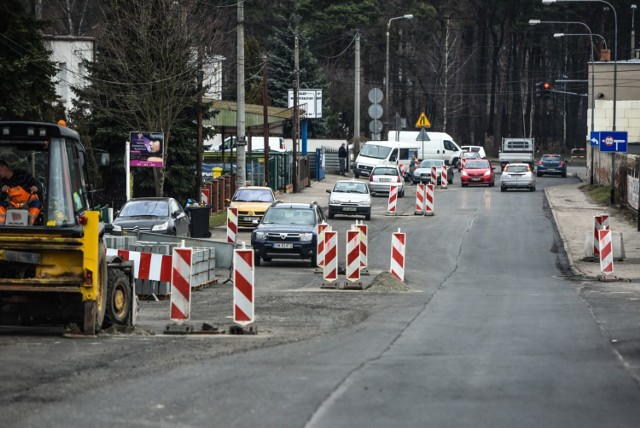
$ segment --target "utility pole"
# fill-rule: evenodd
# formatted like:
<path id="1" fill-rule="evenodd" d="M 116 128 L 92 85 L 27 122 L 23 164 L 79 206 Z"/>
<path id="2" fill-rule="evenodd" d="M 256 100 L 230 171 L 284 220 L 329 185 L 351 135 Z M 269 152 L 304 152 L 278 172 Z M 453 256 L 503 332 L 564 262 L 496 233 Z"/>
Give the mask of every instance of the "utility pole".
<path id="1" fill-rule="evenodd" d="M 268 95 L 268 56 L 265 52 L 263 55 L 264 66 L 263 64 L 263 90 L 262 95 L 263 107 L 264 147 L 264 177 L 265 185 L 269 186 L 270 179 L 269 174 L 269 152 L 270 148 L 269 139 L 269 132 L 268 109 L 269 102 Z"/>
<path id="2" fill-rule="evenodd" d="M 293 164 L 292 168 L 293 190 L 294 194 L 298 192 L 298 167 L 297 145 L 299 118 L 298 100 L 299 82 L 299 41 L 297 27 L 296 28 L 294 51 L 294 70 L 293 93 L 293 107 L 294 111 L 293 126 Z"/>
<path id="3" fill-rule="evenodd" d="M 360 136 L 360 35 L 359 30 L 356 30 L 355 43 L 355 70 L 354 93 L 354 126 L 353 138 L 354 144 Z"/>
<path id="4" fill-rule="evenodd" d="M 196 151 L 197 155 L 196 174 L 196 185 L 195 194 L 198 198 L 202 190 L 202 174 L 203 152 L 203 72 L 203 47 L 200 43 L 198 47 L 198 56 L 197 60 L 198 64 L 197 78 L 198 92 L 197 106 L 198 110 L 197 115 L 197 136 Z"/>
<path id="5" fill-rule="evenodd" d="M 246 184 L 246 155 L 245 148 L 246 144 L 245 133 L 245 113 L 244 60 L 244 0 L 239 0 L 237 7 L 237 101 L 236 130 L 237 141 L 236 156 L 237 170 L 236 168 L 237 177 L 236 179 L 237 187 L 244 187 Z"/>

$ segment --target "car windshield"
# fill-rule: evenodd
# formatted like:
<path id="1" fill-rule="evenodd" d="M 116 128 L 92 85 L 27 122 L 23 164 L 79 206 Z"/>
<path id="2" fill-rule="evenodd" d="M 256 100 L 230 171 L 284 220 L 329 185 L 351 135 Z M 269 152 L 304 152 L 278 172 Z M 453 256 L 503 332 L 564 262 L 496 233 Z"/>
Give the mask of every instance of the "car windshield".
<path id="1" fill-rule="evenodd" d="M 392 149 L 389 147 L 382 146 L 374 144 L 365 144 L 361 150 L 360 154 L 367 157 L 379 159 L 386 159 Z"/>
<path id="2" fill-rule="evenodd" d="M 239 202 L 274 202 L 274 200 L 272 192 L 266 189 L 239 189 L 234 196 L 232 200 Z"/>
<path id="3" fill-rule="evenodd" d="M 372 175 L 378 175 L 393 176 L 397 176 L 398 174 L 397 170 L 394 168 L 375 168 L 373 171 Z"/>
<path id="4" fill-rule="evenodd" d="M 165 200 L 141 200 L 137 201 L 130 201 L 125 204 L 118 217 L 152 216 L 165 217 L 169 216 L 169 203 Z"/>
<path id="5" fill-rule="evenodd" d="M 479 160 L 471 160 L 466 163 L 465 168 L 470 169 L 484 169 L 489 168 L 489 164 L 487 161 Z"/>
<path id="6" fill-rule="evenodd" d="M 507 165 L 506 170 L 507 172 L 512 173 L 517 173 L 528 172 L 529 170 L 529 166 L 525 165 Z"/>
<path id="7" fill-rule="evenodd" d="M 557 155 L 545 155 L 541 158 L 545 161 L 559 161 L 561 160 L 561 156 Z"/>
<path id="8" fill-rule="evenodd" d="M 431 168 L 432 166 L 441 167 L 443 163 L 443 161 L 441 160 L 424 160 L 419 164 L 419 168 Z"/>
<path id="9" fill-rule="evenodd" d="M 263 221 L 264 224 L 302 225 L 315 225 L 315 216 L 312 209 L 280 208 L 272 208 L 266 211 Z"/>
<path id="10" fill-rule="evenodd" d="M 480 157 L 479 154 L 480 153 L 469 151 L 471 152 L 466 152 L 461 155 L 465 158 L 476 158 Z"/>
<path id="11" fill-rule="evenodd" d="M 334 186 L 333 192 L 357 193 L 366 194 L 367 192 L 367 187 L 365 183 L 355 182 L 339 182 Z"/>

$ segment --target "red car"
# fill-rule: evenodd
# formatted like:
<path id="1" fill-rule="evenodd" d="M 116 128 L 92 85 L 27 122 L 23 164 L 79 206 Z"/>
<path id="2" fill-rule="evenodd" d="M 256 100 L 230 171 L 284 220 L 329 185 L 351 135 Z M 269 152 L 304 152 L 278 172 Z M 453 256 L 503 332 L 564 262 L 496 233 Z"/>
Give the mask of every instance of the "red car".
<path id="1" fill-rule="evenodd" d="M 460 178 L 462 187 L 466 187 L 469 185 L 486 185 L 493 187 L 495 183 L 495 167 L 491 165 L 489 161 L 485 159 L 468 159 L 462 169 Z"/>

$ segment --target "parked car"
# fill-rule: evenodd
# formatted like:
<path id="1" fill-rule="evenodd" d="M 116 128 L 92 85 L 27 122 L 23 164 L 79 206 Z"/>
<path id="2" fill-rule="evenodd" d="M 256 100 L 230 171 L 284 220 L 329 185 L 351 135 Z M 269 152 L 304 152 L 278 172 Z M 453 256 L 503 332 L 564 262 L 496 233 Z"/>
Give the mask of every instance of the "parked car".
<path id="1" fill-rule="evenodd" d="M 466 187 L 469 185 L 488 185 L 493 188 L 495 181 L 495 167 L 491 165 L 489 161 L 485 159 L 477 158 L 479 159 L 468 159 L 463 167 L 460 178 L 462 187 Z"/>
<path id="2" fill-rule="evenodd" d="M 459 171 L 462 171 L 467 160 L 468 159 L 480 159 L 482 158 L 478 152 L 470 151 L 465 151 L 467 152 L 462 152 L 460 156 Z"/>
<path id="3" fill-rule="evenodd" d="M 254 251 L 255 266 L 260 266 L 262 260 L 269 262 L 274 258 L 294 258 L 310 259 L 312 268 L 317 265 L 317 225 L 325 221 L 321 208 L 315 203 L 306 204 L 302 203 L 292 203 L 274 202 L 268 209 L 260 222 L 255 221 L 257 227 L 252 231 L 251 240 L 251 245 Z"/>
<path id="4" fill-rule="evenodd" d="M 479 154 L 481 158 L 486 158 L 486 154 L 484 149 L 482 146 L 466 145 L 465 146 L 461 146 L 461 150 L 464 151 L 468 151 L 480 153 Z"/>
<path id="5" fill-rule="evenodd" d="M 332 190 L 325 190 L 330 194 L 328 200 L 328 218 L 333 219 L 336 214 L 351 215 L 359 215 L 364 216 L 366 220 L 370 220 L 371 216 L 371 193 L 366 182 L 354 180 L 338 180 L 335 184 Z"/>
<path id="6" fill-rule="evenodd" d="M 543 154 L 541 158 L 537 164 L 537 176 L 539 177 L 545 174 L 551 174 L 560 175 L 563 177 L 567 177 L 567 164 L 562 155 L 556 154 Z"/>
<path id="7" fill-rule="evenodd" d="M 255 227 L 254 222 L 255 220 L 259 221 L 264 215 L 267 209 L 276 201 L 276 197 L 272 189 L 268 187 L 254 186 L 245 186 L 237 189 L 232 198 L 228 202 L 230 207 L 238 208 L 238 227 Z"/>
<path id="8" fill-rule="evenodd" d="M 119 235 L 138 232 L 148 232 L 165 234 L 175 236 L 182 236 L 186 237 L 190 236 L 190 219 L 182 207 L 174 198 L 166 197 L 147 197 L 143 198 L 135 198 L 128 201 L 117 213 L 111 225 L 113 234 Z"/>
<path id="9" fill-rule="evenodd" d="M 501 191 L 504 192 L 511 188 L 516 189 L 527 189 L 534 192 L 536 188 L 536 178 L 529 164 L 525 163 L 511 163 L 506 165 L 501 175 L 500 181 Z"/>
<path id="10" fill-rule="evenodd" d="M 398 197 L 404 197 L 404 175 L 398 166 L 392 165 L 387 165 L 385 166 L 378 166 L 374 167 L 369 177 L 369 187 L 372 192 L 379 193 L 389 193 L 390 191 L 391 185 L 395 185 L 399 186 L 398 193 Z"/>
<path id="11" fill-rule="evenodd" d="M 442 167 L 444 164 L 444 160 L 436 159 L 425 159 L 420 162 L 418 166 L 413 172 L 411 179 L 412 183 L 415 184 L 421 182 L 426 184 L 431 182 L 431 175 L 432 167 L 436 166 L 436 172 L 437 184 L 441 184 Z M 452 185 L 454 177 L 454 167 L 448 167 L 447 172 L 447 183 Z"/>

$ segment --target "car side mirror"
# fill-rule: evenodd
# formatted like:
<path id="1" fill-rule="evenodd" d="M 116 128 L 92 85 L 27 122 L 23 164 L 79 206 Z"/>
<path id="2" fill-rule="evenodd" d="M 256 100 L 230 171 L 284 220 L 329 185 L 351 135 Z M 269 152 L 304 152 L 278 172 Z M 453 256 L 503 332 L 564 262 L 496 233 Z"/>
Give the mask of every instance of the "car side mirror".
<path id="1" fill-rule="evenodd" d="M 254 219 L 253 221 L 252 219 L 252 224 L 253 226 L 257 226 L 259 224 L 259 220 Z"/>
<path id="2" fill-rule="evenodd" d="M 326 189 L 326 192 L 330 194 L 331 192 L 332 194 L 332 190 L 328 189 Z"/>
<path id="3" fill-rule="evenodd" d="M 372 196 L 376 196 L 377 194 L 377 192 L 372 192 L 374 191 L 370 192 L 371 197 Z"/>

